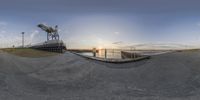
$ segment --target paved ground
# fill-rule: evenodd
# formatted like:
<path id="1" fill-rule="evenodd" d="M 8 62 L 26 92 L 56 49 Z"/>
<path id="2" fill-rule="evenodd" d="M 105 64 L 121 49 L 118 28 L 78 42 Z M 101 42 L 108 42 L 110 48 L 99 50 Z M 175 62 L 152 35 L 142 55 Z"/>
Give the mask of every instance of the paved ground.
<path id="1" fill-rule="evenodd" d="M 33 58 L 18 57 L 0 51 L 0 100 L 200 100 L 200 51 L 195 51 L 187 52 L 181 52 L 171 53 L 154 56 L 151 59 L 138 62 L 123 64 L 112 64 L 89 60 L 67 52 L 66 54 L 51 57 Z"/>

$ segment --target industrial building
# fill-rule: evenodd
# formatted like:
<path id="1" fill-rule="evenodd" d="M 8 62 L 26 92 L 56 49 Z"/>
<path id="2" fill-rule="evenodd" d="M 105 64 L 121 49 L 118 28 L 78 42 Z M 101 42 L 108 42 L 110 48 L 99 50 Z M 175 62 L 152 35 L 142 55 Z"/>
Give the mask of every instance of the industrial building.
<path id="1" fill-rule="evenodd" d="M 56 24 L 55 28 L 50 27 L 43 24 L 39 24 L 38 27 L 45 31 L 47 34 L 47 40 L 44 42 L 36 44 L 30 47 L 30 48 L 42 50 L 53 52 L 57 52 L 61 53 L 65 52 L 67 48 L 66 47 L 65 43 L 61 40 L 60 39 L 58 32 L 58 27 Z"/>

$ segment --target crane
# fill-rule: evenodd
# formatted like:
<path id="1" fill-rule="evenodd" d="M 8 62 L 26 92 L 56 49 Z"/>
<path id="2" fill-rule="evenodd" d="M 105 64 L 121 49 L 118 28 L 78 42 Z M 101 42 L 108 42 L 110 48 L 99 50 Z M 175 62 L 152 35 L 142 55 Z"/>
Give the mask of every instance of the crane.
<path id="1" fill-rule="evenodd" d="M 43 24 L 38 24 L 37 26 L 46 32 L 47 32 L 47 41 L 51 39 L 52 40 L 59 40 L 58 27 L 56 24 L 55 28 L 53 28 Z"/>

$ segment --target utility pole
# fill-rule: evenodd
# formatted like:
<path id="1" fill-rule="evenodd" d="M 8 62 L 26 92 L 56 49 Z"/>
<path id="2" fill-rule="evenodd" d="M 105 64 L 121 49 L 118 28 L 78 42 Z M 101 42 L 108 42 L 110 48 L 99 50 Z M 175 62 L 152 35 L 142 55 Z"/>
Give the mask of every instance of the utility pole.
<path id="1" fill-rule="evenodd" d="M 20 33 L 22 34 L 22 48 L 24 48 L 24 36 L 25 32 Z"/>

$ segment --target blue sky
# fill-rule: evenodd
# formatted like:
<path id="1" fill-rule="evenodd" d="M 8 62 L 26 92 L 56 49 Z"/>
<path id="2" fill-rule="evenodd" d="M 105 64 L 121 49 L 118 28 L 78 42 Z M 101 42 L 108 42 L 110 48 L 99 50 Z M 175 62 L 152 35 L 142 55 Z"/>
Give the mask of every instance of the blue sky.
<path id="1" fill-rule="evenodd" d="M 142 44 L 149 48 L 160 47 L 154 45 L 167 45 L 176 48 L 183 48 L 187 47 L 192 48 L 200 48 L 200 5 L 199 7 L 200 1 L 196 0 L 0 0 L 0 47 L 10 47 L 13 45 L 21 45 L 21 32 L 24 31 L 26 44 L 33 44 L 45 41 L 46 37 L 46 33 L 37 28 L 37 24 L 44 23 L 51 26 L 58 25 L 61 38 L 66 44 L 70 48 L 91 48 L 95 47 L 100 48 L 112 48 L 139 45 L 137 44 Z M 119 42 L 119 44 L 112 44 L 115 42 Z"/>

